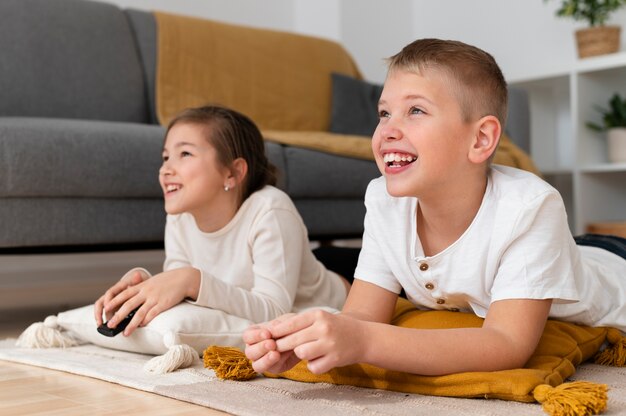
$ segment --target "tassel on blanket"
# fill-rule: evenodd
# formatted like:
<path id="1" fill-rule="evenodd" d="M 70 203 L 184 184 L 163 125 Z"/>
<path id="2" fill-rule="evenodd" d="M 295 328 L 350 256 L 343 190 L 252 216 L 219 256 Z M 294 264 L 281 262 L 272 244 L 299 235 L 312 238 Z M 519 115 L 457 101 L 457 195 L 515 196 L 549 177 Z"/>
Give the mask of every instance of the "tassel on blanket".
<path id="1" fill-rule="evenodd" d="M 257 374 L 252 367 L 252 363 L 245 355 L 242 351 L 237 348 L 231 347 L 222 347 L 213 345 L 208 347 L 203 353 L 204 367 L 213 369 L 216 375 L 221 379 L 244 381 L 254 378 Z"/>
<path id="2" fill-rule="evenodd" d="M 533 391 L 533 396 L 542 406 L 545 412 L 552 416 L 580 416 L 595 415 L 600 413 L 606 409 L 608 397 L 607 392 L 607 385 L 581 381 L 560 384 L 556 388 L 546 384 L 538 385 Z"/>
<path id="3" fill-rule="evenodd" d="M 168 347 L 168 351 L 164 354 L 153 358 L 144 364 L 144 371 L 160 374 L 172 372 L 180 368 L 185 368 L 191 366 L 198 357 L 198 352 L 193 348 L 186 344 L 176 344 L 177 339 L 174 333 L 168 333 L 164 335 L 163 340 L 164 344 Z"/>
<path id="4" fill-rule="evenodd" d="M 606 339 L 610 345 L 610 346 L 598 353 L 595 358 L 595 363 L 603 365 L 621 367 L 626 366 L 626 337 L 622 336 L 621 331 L 611 327 L 607 333 Z"/>
<path id="5" fill-rule="evenodd" d="M 44 321 L 31 324 L 18 338 L 15 345 L 18 347 L 27 348 L 63 348 L 75 346 L 80 344 L 77 340 L 61 332 L 58 328 L 56 316 L 48 316 Z"/>

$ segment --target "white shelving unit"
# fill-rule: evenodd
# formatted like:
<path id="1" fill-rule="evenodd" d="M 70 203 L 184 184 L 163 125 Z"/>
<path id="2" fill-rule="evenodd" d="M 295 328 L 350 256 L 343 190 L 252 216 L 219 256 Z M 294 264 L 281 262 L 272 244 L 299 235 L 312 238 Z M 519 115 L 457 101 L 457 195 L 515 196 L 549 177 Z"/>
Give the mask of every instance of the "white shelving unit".
<path id="1" fill-rule="evenodd" d="M 525 89 L 529 94 L 531 125 L 531 155 L 548 182 L 552 183 L 561 193 L 565 202 L 572 232 L 578 234 L 585 232 L 587 224 L 595 222 L 626 221 L 626 163 L 608 163 L 607 144 L 605 134 L 592 131 L 585 126 L 586 121 L 600 122 L 601 116 L 595 107 L 607 107 L 609 98 L 616 92 L 626 97 L 626 52 L 579 60 L 570 71 L 548 74 L 526 79 L 509 80 L 509 84 Z"/>

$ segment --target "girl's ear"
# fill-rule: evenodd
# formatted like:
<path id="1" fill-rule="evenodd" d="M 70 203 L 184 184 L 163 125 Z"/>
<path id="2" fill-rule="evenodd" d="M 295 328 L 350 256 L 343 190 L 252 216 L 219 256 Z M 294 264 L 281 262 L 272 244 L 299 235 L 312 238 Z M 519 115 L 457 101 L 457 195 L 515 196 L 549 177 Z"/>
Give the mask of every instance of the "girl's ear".
<path id="1" fill-rule="evenodd" d="M 230 169 L 230 179 L 234 182 L 232 187 L 240 185 L 244 180 L 247 174 L 248 170 L 248 165 L 245 159 L 241 158 L 236 158 L 232 163 Z"/>
<path id="2" fill-rule="evenodd" d="M 469 152 L 469 160 L 473 163 L 479 164 L 488 160 L 495 151 L 497 147 L 501 133 L 501 126 L 499 120 L 494 116 L 485 116 L 478 121 L 476 133 Z"/>

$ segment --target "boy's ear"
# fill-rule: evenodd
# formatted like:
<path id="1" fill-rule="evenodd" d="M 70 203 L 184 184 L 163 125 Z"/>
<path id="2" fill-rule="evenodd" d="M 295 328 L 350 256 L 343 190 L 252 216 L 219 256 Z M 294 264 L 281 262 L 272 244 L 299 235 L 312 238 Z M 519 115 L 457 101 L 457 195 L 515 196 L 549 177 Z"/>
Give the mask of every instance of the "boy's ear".
<path id="1" fill-rule="evenodd" d="M 471 162 L 478 164 L 486 162 L 495 151 L 497 147 L 501 133 L 501 126 L 499 120 L 494 116 L 486 116 L 477 121 L 477 126 L 476 133 L 472 142 L 470 150 L 468 155 Z"/>

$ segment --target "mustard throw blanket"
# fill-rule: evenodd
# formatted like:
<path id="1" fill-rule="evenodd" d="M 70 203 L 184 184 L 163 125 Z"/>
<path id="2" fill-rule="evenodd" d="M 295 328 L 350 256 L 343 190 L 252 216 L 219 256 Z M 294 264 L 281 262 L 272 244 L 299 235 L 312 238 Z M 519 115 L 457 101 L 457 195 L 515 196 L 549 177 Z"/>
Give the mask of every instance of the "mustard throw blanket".
<path id="1" fill-rule="evenodd" d="M 332 87 L 331 73 L 336 72 L 355 77 L 360 77 L 358 70 L 349 54 L 336 42 L 284 32 L 235 25 L 159 12 L 155 12 L 158 29 L 158 56 L 156 80 L 156 112 L 161 124 L 166 125 L 172 117 L 184 109 L 209 104 L 217 104 L 232 108 L 247 115 L 262 129 L 327 131 L 330 123 Z"/>
<path id="2" fill-rule="evenodd" d="M 579 381 L 566 383 L 566 379 L 575 373 L 575 366 L 595 356 L 595 361 L 600 364 L 622 367 L 626 365 L 626 339 L 617 329 L 588 327 L 549 319 L 536 349 L 524 368 L 489 372 L 468 372 L 438 376 L 423 376 L 384 369 L 366 364 L 356 364 L 334 369 L 324 374 L 316 375 L 309 372 L 304 361 L 288 371 L 280 374 L 263 374 L 267 377 L 278 377 L 305 382 L 322 382 L 429 395 L 474 398 L 494 398 L 524 402 L 540 402 L 547 414 L 558 416 L 590 415 L 602 412 L 607 406 L 607 385 Z M 398 300 L 392 324 L 400 327 L 429 329 L 442 328 L 481 327 L 484 320 L 473 314 L 447 311 L 419 310 L 408 301 L 402 298 Z M 205 367 L 213 369 L 218 377 L 233 380 L 247 380 L 257 377 L 249 361 L 239 349 L 228 347 L 211 346 L 204 351 Z M 606 340 L 610 344 L 608 348 L 596 354 Z"/>

